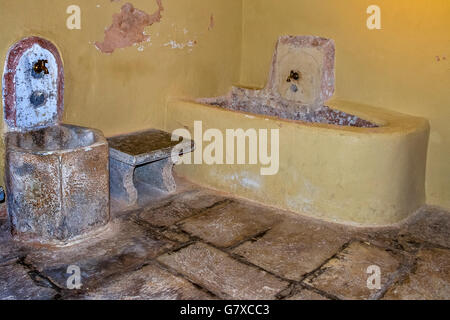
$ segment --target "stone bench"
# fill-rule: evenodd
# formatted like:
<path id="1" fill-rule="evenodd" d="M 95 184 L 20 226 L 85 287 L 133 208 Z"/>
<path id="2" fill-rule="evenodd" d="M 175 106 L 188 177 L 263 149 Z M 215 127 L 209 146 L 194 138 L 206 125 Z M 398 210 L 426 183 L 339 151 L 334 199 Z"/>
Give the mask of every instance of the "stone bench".
<path id="1" fill-rule="evenodd" d="M 176 184 L 172 173 L 174 164 L 172 157 L 172 151 L 176 145 L 180 145 L 176 148 L 183 151 L 179 154 L 191 152 L 194 148 L 194 143 L 190 140 L 186 140 L 172 141 L 172 135 L 166 132 L 154 129 L 146 131 L 139 132 L 113 137 L 108 139 L 109 144 L 110 164 L 110 186 L 111 196 L 124 201 L 131 206 L 137 204 L 138 198 L 138 192 L 136 186 L 137 182 L 146 184 L 163 192 L 168 193 L 173 193 L 176 189 Z"/>

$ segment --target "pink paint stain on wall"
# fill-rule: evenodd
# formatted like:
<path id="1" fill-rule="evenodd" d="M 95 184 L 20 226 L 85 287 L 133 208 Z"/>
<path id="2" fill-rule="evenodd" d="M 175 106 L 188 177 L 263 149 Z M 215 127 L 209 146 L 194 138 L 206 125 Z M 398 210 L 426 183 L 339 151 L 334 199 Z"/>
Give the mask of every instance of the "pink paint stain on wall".
<path id="1" fill-rule="evenodd" d="M 102 53 L 113 53 L 115 49 L 129 47 L 148 40 L 150 37 L 144 34 L 144 29 L 149 26 L 161 21 L 161 13 L 164 9 L 162 4 L 162 0 L 156 0 L 158 7 L 157 11 L 150 15 L 143 11 L 134 8 L 131 3 L 127 3 L 122 6 L 120 13 L 113 15 L 113 23 L 105 32 L 105 36 L 103 42 L 96 41 L 95 45 Z"/>

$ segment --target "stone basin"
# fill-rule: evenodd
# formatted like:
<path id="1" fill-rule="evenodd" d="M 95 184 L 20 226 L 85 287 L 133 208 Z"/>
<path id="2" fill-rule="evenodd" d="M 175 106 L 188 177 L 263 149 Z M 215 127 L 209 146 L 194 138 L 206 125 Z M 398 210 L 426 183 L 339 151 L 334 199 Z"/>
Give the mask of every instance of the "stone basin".
<path id="1" fill-rule="evenodd" d="M 8 194 L 8 211 L 13 235 L 21 240 L 45 243 L 63 244 L 77 239 L 107 224 L 109 220 L 109 181 L 108 144 L 101 131 L 70 125 L 62 124 L 24 132 L 10 132 L 6 134 L 6 175 Z"/>
<path id="2" fill-rule="evenodd" d="M 220 164 L 182 165 L 177 168 L 178 174 L 196 183 L 268 205 L 296 213 L 335 222 L 360 226 L 383 226 L 395 224 L 407 218 L 425 204 L 425 173 L 430 126 L 428 120 L 386 110 L 381 106 L 370 106 L 359 103 L 333 98 L 335 49 L 333 40 L 311 36 L 281 36 L 277 42 L 267 83 L 264 88 L 253 88 L 235 87 L 225 96 L 200 98 L 193 101 L 170 99 L 166 107 L 165 130 L 170 132 L 182 128 L 189 128 L 187 137 L 196 136 L 195 123 L 202 118 L 202 128 L 213 128 L 226 136 L 226 131 L 240 129 L 250 133 L 265 132 L 272 137 L 266 139 L 266 148 L 273 157 L 270 166 L 260 160 L 253 164 L 249 161 L 239 165 Z M 249 138 L 244 148 L 251 150 L 264 140 L 255 133 L 252 143 Z M 196 140 L 198 154 L 210 147 L 206 142 L 203 149 Z M 272 169 L 266 176 L 261 171 L 263 167 Z"/>

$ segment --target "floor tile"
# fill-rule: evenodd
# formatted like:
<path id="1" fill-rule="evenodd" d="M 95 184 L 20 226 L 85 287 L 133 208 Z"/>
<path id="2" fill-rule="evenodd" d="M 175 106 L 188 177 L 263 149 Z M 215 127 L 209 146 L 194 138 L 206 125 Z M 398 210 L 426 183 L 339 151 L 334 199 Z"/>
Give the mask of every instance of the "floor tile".
<path id="1" fill-rule="evenodd" d="M 400 267 L 404 257 L 387 251 L 377 247 L 358 242 L 353 242 L 336 256 L 326 263 L 322 268 L 306 279 L 306 283 L 341 299 L 368 299 L 377 295 L 387 284 L 392 282 Z M 380 271 L 380 289 L 369 288 L 368 283 L 368 279 L 372 276 L 374 271 L 367 272 L 370 266 L 377 266 Z"/>
<path id="2" fill-rule="evenodd" d="M 45 300 L 52 299 L 58 294 L 54 289 L 38 286 L 35 284 L 25 268 L 17 263 L 11 263 L 11 264 L 0 266 L 0 300 Z"/>
<path id="3" fill-rule="evenodd" d="M 154 264 L 150 264 L 139 270 L 126 273 L 112 279 L 100 287 L 79 298 L 97 300 L 207 300 L 212 298 L 212 296 L 197 288 L 188 281 L 182 278 L 175 276 L 167 271 Z"/>
<path id="4" fill-rule="evenodd" d="M 256 205 L 241 201 L 232 201 L 231 203 L 225 204 L 219 207 L 208 210 L 203 214 L 187 219 L 182 223 L 181 228 L 187 232 L 217 246 L 224 247 L 228 247 L 269 229 L 282 218 L 273 210 Z"/>
<path id="5" fill-rule="evenodd" d="M 302 289 L 301 291 L 286 299 L 287 300 L 303 300 L 307 301 L 318 300 L 329 300 L 329 299 L 313 291 L 306 289 Z"/>
<path id="6" fill-rule="evenodd" d="M 81 271 L 83 289 L 88 289 L 98 282 L 104 281 L 110 275 L 122 273 L 139 266 L 174 246 L 174 243 L 168 240 L 160 239 L 156 236 L 147 232 L 146 230 L 129 220 L 116 219 L 111 222 L 106 231 L 94 238 L 82 243 L 65 248 L 51 249 L 42 249 L 34 252 L 27 256 L 26 262 L 31 264 L 50 278 L 62 288 L 66 288 L 66 283 L 69 276 L 67 273 L 67 268 L 72 265 L 78 266 Z"/>
<path id="7" fill-rule="evenodd" d="M 403 242 L 412 240 L 416 242 L 426 242 L 444 247 L 450 248 L 450 213 L 444 211 L 440 209 L 432 207 L 424 207 L 418 214 L 409 221 L 400 233 L 400 238 Z"/>
<path id="8" fill-rule="evenodd" d="M 278 275 L 291 280 L 301 280 L 302 276 L 316 269 L 329 258 L 333 256 L 349 239 L 349 235 L 343 231 L 338 227 L 330 226 L 320 222 L 307 220 L 288 219 L 282 223 L 276 225 L 263 237 L 255 242 L 249 241 L 236 248 L 233 252 L 243 257 L 250 262 Z"/>
<path id="9" fill-rule="evenodd" d="M 188 191 L 177 195 L 155 207 L 152 206 L 143 210 L 139 215 L 140 219 L 144 220 L 152 225 L 160 227 L 167 227 L 181 220 L 196 214 L 226 199 L 222 196 L 214 193 L 202 191 Z"/>
<path id="10" fill-rule="evenodd" d="M 431 249 L 423 249 L 419 252 L 416 267 L 407 275 L 406 279 L 395 285 L 384 295 L 384 299 L 391 300 L 446 300 L 450 299 L 450 251 L 445 249 L 439 249 L 433 248 Z"/>
<path id="11" fill-rule="evenodd" d="M 273 276 L 265 272 L 237 261 L 233 259 L 225 253 L 208 245 L 200 243 L 196 243 L 177 252 L 159 257 L 158 260 L 184 275 L 196 283 L 212 292 L 218 296 L 225 299 L 244 299 L 242 300 L 254 299 L 261 300 L 274 299 L 277 293 L 287 287 L 288 283 L 280 280 Z"/>

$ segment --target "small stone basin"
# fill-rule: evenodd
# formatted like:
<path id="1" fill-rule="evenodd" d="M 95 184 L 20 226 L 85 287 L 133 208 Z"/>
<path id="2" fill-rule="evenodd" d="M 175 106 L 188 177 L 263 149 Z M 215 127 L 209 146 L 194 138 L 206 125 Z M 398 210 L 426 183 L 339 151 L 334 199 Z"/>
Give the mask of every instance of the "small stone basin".
<path id="1" fill-rule="evenodd" d="M 109 201 L 108 144 L 102 133 L 97 130 L 64 124 L 23 132 L 10 132 L 6 134 L 6 175 L 8 194 L 8 202 L 9 214 L 13 235 L 21 240 L 44 243 L 63 244 L 77 239 L 106 224 L 109 220 Z"/>
<path id="2" fill-rule="evenodd" d="M 48 153 L 54 151 L 62 152 L 63 153 L 75 149 L 89 147 L 95 143 L 104 141 L 104 137 L 96 130 L 70 125 L 63 124 L 25 132 L 11 132 L 7 134 L 8 143 L 12 147 L 38 153 Z"/>

